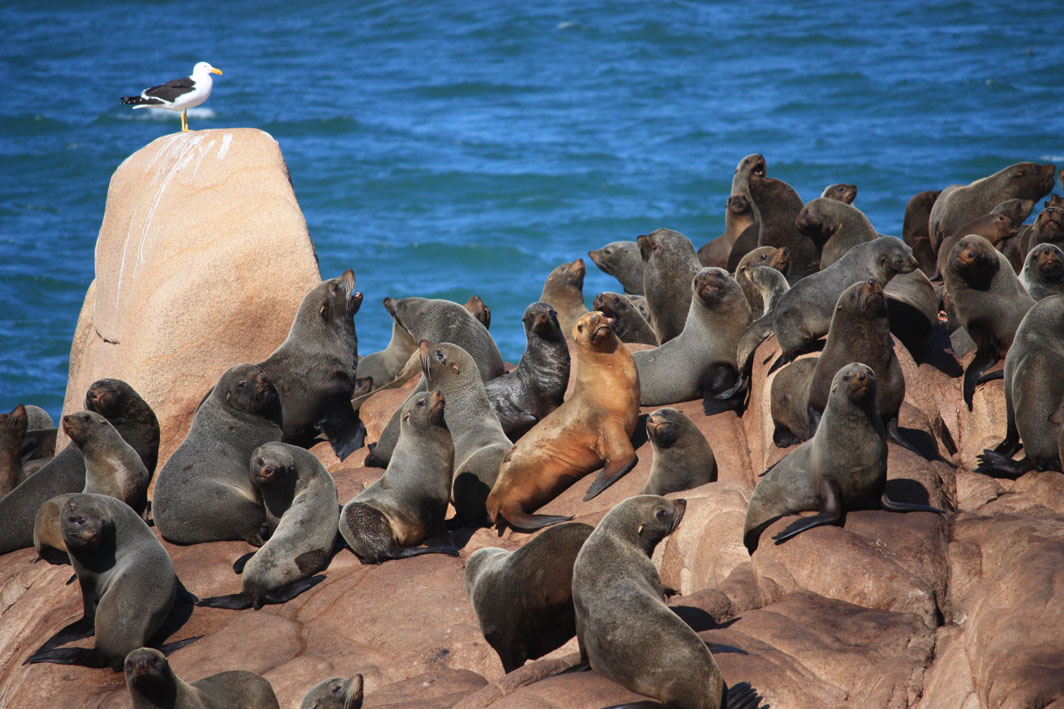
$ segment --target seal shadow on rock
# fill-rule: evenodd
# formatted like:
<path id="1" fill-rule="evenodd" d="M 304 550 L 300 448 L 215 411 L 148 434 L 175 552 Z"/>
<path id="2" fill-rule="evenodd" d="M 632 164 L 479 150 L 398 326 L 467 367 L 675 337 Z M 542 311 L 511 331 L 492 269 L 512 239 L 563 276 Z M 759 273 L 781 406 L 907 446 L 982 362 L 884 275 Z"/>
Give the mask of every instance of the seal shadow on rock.
<path id="1" fill-rule="evenodd" d="M 260 366 L 274 384 L 281 402 L 285 441 L 305 448 L 312 446 L 319 431 L 327 437 L 337 457 L 342 460 L 364 444 L 365 428 L 351 403 L 356 383 L 358 341 L 353 319 L 363 300 L 362 294 L 354 289 L 356 277 L 349 268 L 339 277 L 325 281 L 315 287 L 304 297 L 285 341 Z"/>

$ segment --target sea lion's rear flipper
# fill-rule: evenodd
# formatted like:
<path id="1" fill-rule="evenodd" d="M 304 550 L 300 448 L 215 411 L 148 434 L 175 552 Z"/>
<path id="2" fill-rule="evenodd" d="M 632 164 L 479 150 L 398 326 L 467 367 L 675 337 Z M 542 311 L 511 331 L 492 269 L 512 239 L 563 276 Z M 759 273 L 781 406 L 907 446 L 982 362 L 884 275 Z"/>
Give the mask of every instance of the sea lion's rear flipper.
<path id="1" fill-rule="evenodd" d="M 922 457 L 926 457 L 914 444 L 903 437 L 899 429 L 898 418 L 897 413 L 893 416 L 884 420 L 886 433 L 888 439 L 904 447 L 914 453 Z"/>
<path id="2" fill-rule="evenodd" d="M 222 608 L 232 610 L 245 610 L 251 608 L 258 609 L 267 604 L 282 604 L 292 599 L 321 582 L 326 576 L 318 575 L 307 579 L 302 579 L 273 590 L 260 594 L 256 597 L 251 594 L 243 593 L 212 597 L 199 600 L 196 605 L 202 607 Z"/>
<path id="3" fill-rule="evenodd" d="M 820 510 L 818 514 L 810 517 L 803 517 L 790 524 L 782 531 L 773 537 L 777 545 L 798 534 L 818 526 L 839 523 L 842 519 L 842 510 L 838 484 L 833 481 L 821 478 L 818 487 L 817 496 Z"/>
<path id="4" fill-rule="evenodd" d="M 987 368 L 996 363 L 999 353 L 997 345 L 992 344 L 980 347 L 964 372 L 963 379 L 963 399 L 969 411 L 973 410 L 973 400 L 975 387 L 979 383 Z"/>
<path id="5" fill-rule="evenodd" d="M 915 503 L 909 503 L 894 501 L 889 498 L 885 491 L 881 497 L 880 502 L 883 509 L 888 511 L 897 512 L 905 512 L 924 511 L 945 514 L 944 510 L 932 506 Z"/>
<path id="6" fill-rule="evenodd" d="M 610 459 L 600 472 L 597 478 L 588 489 L 583 499 L 585 501 L 591 500 L 631 470 L 638 463 L 638 457 L 633 454 L 629 460 L 622 460 Z"/>
<path id="7" fill-rule="evenodd" d="M 1008 456 L 985 448 L 983 453 L 978 456 L 979 464 L 974 471 L 994 477 L 1005 477 L 1015 479 L 1034 468 L 1029 458 L 1025 457 L 1018 461 L 1013 460 Z"/>
<path id="8" fill-rule="evenodd" d="M 759 709 L 762 705 L 763 698 L 758 693 L 748 682 L 743 682 L 726 689 L 726 694 L 725 701 L 722 706 L 726 709 Z"/>
<path id="9" fill-rule="evenodd" d="M 248 552 L 237 559 L 233 564 L 233 571 L 237 574 L 242 574 L 248 561 L 254 556 L 255 552 Z"/>
<path id="10" fill-rule="evenodd" d="M 352 407 L 349 401 L 345 396 L 342 401 L 336 403 L 323 418 L 316 423 L 315 427 L 327 437 L 337 457 L 342 461 L 350 454 L 364 445 L 366 433 L 366 429 L 358 414 Z"/>
<path id="11" fill-rule="evenodd" d="M 40 650 L 28 658 L 23 664 L 50 663 L 81 666 L 93 668 L 101 668 L 108 667 L 108 664 L 95 648 L 53 648 L 45 650 Z"/>
<path id="12" fill-rule="evenodd" d="M 69 624 L 57 632 L 42 644 L 35 654 L 38 654 L 46 650 L 77 640 L 87 638 L 93 636 L 95 632 L 94 621 L 92 617 L 85 616 L 80 619 Z"/>
<path id="13" fill-rule="evenodd" d="M 1005 378 L 1003 368 L 991 371 L 986 371 L 982 374 L 981 374 L 976 382 L 977 385 L 985 383 L 993 380 Z"/>
<path id="14" fill-rule="evenodd" d="M 458 557 L 459 553 L 458 548 L 451 546 L 438 546 L 434 547 L 405 547 L 397 549 L 391 557 L 394 559 L 408 558 L 421 555 L 438 553 Z"/>

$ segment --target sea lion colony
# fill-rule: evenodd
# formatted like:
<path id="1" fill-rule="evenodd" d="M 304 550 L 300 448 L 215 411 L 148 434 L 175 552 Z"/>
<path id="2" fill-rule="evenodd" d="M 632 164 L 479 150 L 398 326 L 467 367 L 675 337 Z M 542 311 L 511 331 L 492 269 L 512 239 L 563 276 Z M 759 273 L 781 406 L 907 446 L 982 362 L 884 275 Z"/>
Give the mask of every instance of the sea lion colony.
<path id="1" fill-rule="evenodd" d="M 777 544 L 819 525 L 844 524 L 845 508 L 878 507 L 897 512 L 950 514 L 927 505 L 889 500 L 885 490 L 888 437 L 927 457 L 954 453 L 948 430 L 920 449 L 898 436 L 897 415 L 905 386 L 889 343 L 893 332 L 919 362 L 967 342 L 964 375 L 953 378 L 967 405 L 1003 358 L 1009 422 L 1001 446 L 984 454 L 980 472 L 1014 477 L 1030 469 L 1064 471 L 1059 372 L 1064 362 L 1059 250 L 1052 242 L 1060 201 L 1052 196 L 1031 227 L 1020 223 L 1054 187 L 1055 166 L 1020 163 L 968 184 L 916 194 L 905 211 L 905 240 L 880 236 L 853 203 L 857 187 L 834 184 L 804 206 L 793 187 L 768 176 L 764 157 L 752 154 L 740 160 L 726 206 L 727 232 L 698 250 L 684 234 L 664 229 L 587 252 L 595 264 L 621 281 L 620 293 L 600 294 L 586 311 L 581 258 L 557 267 L 523 320 L 530 347 L 517 373 L 507 374 L 487 327 L 491 311 L 477 297 L 462 305 L 420 298 L 384 299 L 394 327 L 387 350 L 359 359 L 353 319 L 363 301 L 351 270 L 316 287 L 305 298 L 285 343 L 262 364 L 235 364 L 203 398 L 184 442 L 158 472 L 151 506 L 145 511 L 143 485 L 156 472 L 159 426 L 146 403 L 124 382 L 100 379 L 86 394 L 86 411 L 63 417 L 75 443 L 56 455 L 45 445 L 51 421 L 27 423 L 23 405 L 0 417 L 0 481 L 15 487 L 0 500 L 0 554 L 37 543 L 44 560 L 72 564 L 85 595 L 85 618 L 61 630 L 26 660 L 124 669 L 133 706 L 156 706 L 175 693 L 190 707 L 208 698 L 277 706 L 268 682 L 250 673 L 222 673 L 186 684 L 169 670 L 164 654 L 195 640 L 165 644 L 160 629 L 177 606 L 191 602 L 156 535 L 179 545 L 235 538 L 260 548 L 245 567 L 244 594 L 199 603 L 238 609 L 288 600 L 318 583 L 335 553 L 355 553 L 363 563 L 391 563 L 424 553 L 460 554 L 460 530 L 488 525 L 539 530 L 570 518 L 534 512 L 589 473 L 600 471 L 585 501 L 626 475 L 638 460 L 632 442 L 648 431 L 656 464 L 644 494 L 715 484 L 718 469 L 710 444 L 686 415 L 666 407 L 638 426 L 640 410 L 701 398 L 707 415 L 746 409 L 753 349 L 774 334 L 782 345 L 771 395 L 779 445 L 797 445 L 768 470 L 752 494 L 744 532 L 747 549 L 756 554 L 761 531 L 778 518 L 809 511 L 774 536 Z M 675 706 L 758 706 L 762 701 L 750 687 L 726 689 L 709 649 L 662 604 L 663 591 L 649 554 L 682 519 L 685 501 L 645 494 L 616 505 L 597 528 L 573 524 L 539 533 L 516 552 L 484 548 L 467 558 L 466 585 L 481 627 L 508 672 L 577 636 L 584 664 L 630 689 Z M 388 470 L 354 500 L 338 500 L 331 476 L 304 448 L 325 437 L 342 459 L 364 443 L 358 407 L 375 391 L 398 386 L 421 376 L 365 462 Z M 305 706 L 361 706 L 362 677 L 308 679 Z M 619 633 L 643 639 L 629 652 L 611 638 Z M 95 634 L 94 650 L 57 647 Z M 114 613 L 114 605 L 146 608 L 143 618 Z M 114 483 L 98 483 L 107 462 L 118 468 Z M 644 346 L 630 349 L 621 339 L 630 334 Z M 562 397 L 572 365 L 576 384 Z M 756 270 L 783 270 L 773 281 Z M 295 531 L 313 523 L 314 537 Z M 801 356 L 823 348 L 820 359 Z"/>

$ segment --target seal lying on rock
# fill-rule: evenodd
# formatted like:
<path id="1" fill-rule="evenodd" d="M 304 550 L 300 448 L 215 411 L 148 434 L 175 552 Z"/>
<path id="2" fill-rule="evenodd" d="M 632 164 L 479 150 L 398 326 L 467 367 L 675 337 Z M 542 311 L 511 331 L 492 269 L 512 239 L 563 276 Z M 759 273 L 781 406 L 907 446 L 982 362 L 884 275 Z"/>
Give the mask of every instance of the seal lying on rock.
<path id="1" fill-rule="evenodd" d="M 339 519 L 339 530 L 347 543 L 363 563 L 375 563 L 427 553 L 455 553 L 453 548 L 416 548 L 430 535 L 444 531 L 444 518 L 450 496 L 454 453 L 452 440 L 445 423 L 445 398 L 440 391 L 432 393 L 420 393 L 403 405 L 401 412 L 401 433 L 394 454 L 384 475 L 345 505 Z"/>
<path id="2" fill-rule="evenodd" d="M 480 548 L 469 557 L 465 566 L 466 589 L 483 635 L 498 655 L 507 674 L 520 667 L 528 660 L 536 659 L 562 646 L 576 634 L 572 594 L 573 565 L 580 548 L 594 529 L 586 523 L 570 522 L 546 529 L 514 552 L 496 548 Z"/>
<path id="3" fill-rule="evenodd" d="M 363 676 L 359 674 L 349 678 L 331 678 L 323 681 L 311 688 L 304 697 L 300 705 L 300 709 L 360 709 L 362 705 L 364 683 Z"/>
<path id="4" fill-rule="evenodd" d="M 840 369 L 834 376 L 827 405 L 815 434 L 770 468 L 751 496 L 744 527 L 744 543 L 751 555 L 756 550 L 762 530 L 780 517 L 810 510 L 819 510 L 816 516 L 799 518 L 774 537 L 778 543 L 816 526 L 841 523 L 845 510 L 860 509 L 878 505 L 887 510 L 900 512 L 917 511 L 943 512 L 930 506 L 892 501 L 886 494 L 887 445 L 883 423 L 876 410 L 876 377 L 870 366 L 854 362 Z"/>
<path id="5" fill-rule="evenodd" d="M 242 707 L 258 709 L 279 709 L 279 703 L 270 682 L 256 673 L 243 670 L 234 670 L 219 673 L 188 683 L 175 675 L 163 654 L 151 648 L 140 648 L 129 653 L 124 660 L 124 674 L 133 709 L 209 709 L 227 707 Z"/>
<path id="6" fill-rule="evenodd" d="M 501 529 L 505 523 L 520 531 L 533 530 L 570 519 L 563 516 L 530 514 L 588 473 L 602 466 L 599 476 L 589 488 L 584 500 L 590 500 L 630 470 L 638 460 L 630 440 L 639 416 L 639 374 L 632 356 L 613 332 L 608 318 L 598 311 L 592 311 L 579 320 L 573 332 L 578 362 L 575 384 L 571 396 L 520 439 L 502 460 L 495 483 L 486 501 L 489 519 Z"/>
<path id="7" fill-rule="evenodd" d="M 332 477 L 313 453 L 281 442 L 270 442 L 258 447 L 250 456 L 250 482 L 261 496 L 266 513 L 266 524 L 270 531 L 269 539 L 247 560 L 242 573 L 242 593 L 203 599 L 196 605 L 237 610 L 251 608 L 259 609 L 266 603 L 280 604 L 288 601 L 322 580 L 311 576 L 327 566 L 335 544 L 339 514 L 336 488 Z"/>
<path id="8" fill-rule="evenodd" d="M 705 437 L 688 417 L 678 409 L 667 407 L 653 412 L 648 416 L 646 426 L 653 451 L 653 459 L 648 482 L 640 494 L 649 495 L 660 495 L 692 489 L 717 480 L 717 464 L 711 447 Z"/>

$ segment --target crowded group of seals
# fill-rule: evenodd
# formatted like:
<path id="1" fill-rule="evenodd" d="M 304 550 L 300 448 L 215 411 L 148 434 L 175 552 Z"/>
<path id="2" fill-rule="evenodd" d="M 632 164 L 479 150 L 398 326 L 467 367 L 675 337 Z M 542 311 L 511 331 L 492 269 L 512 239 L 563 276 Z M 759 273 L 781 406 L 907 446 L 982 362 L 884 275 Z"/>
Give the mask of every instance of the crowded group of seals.
<path id="1" fill-rule="evenodd" d="M 888 441 L 930 458 L 951 447 L 945 434 L 918 448 L 898 428 L 907 385 L 897 356 L 902 347 L 918 362 L 971 345 L 958 389 L 970 407 L 978 385 L 1000 375 L 1005 381 L 1007 423 L 1000 445 L 983 453 L 980 471 L 1004 477 L 1064 468 L 1064 392 L 1055 374 L 1064 363 L 1064 264 L 1059 200 L 1050 199 L 1028 227 L 1022 224 L 1054 185 L 1055 166 L 1020 163 L 968 184 L 921 192 L 907 204 L 903 239 L 879 234 L 856 205 L 856 185 L 833 183 L 806 204 L 786 182 L 770 176 L 763 155 L 740 160 L 725 207 L 726 232 L 699 249 L 682 233 L 664 228 L 586 252 L 596 265 L 619 280 L 619 291 L 597 294 L 589 311 L 582 290 L 586 268 L 581 257 L 556 267 L 522 318 L 528 346 L 516 367 L 505 365 L 490 332 L 491 308 L 477 295 L 462 304 L 418 297 L 382 299 L 393 329 L 387 348 L 360 358 L 354 320 L 363 302 L 350 269 L 307 292 L 284 342 L 261 363 L 233 363 L 203 396 L 182 443 L 155 474 L 160 431 L 149 405 L 125 382 L 107 378 L 91 385 L 82 410 L 61 418 L 72 443 L 51 458 L 48 420 L 31 419 L 28 405 L 0 415 L 0 483 L 12 489 L 0 501 L 0 553 L 33 545 L 46 562 L 72 564 L 83 597 L 84 617 L 53 635 L 25 660 L 123 669 L 133 706 L 279 706 L 269 681 L 252 672 L 222 672 L 187 682 L 174 674 L 165 656 L 197 638 L 165 643 L 179 626 L 175 609 L 190 604 L 240 611 L 288 601 L 320 583 L 337 553 L 367 564 L 394 564 L 431 552 L 465 557 L 464 585 L 480 629 L 508 673 L 576 639 L 582 666 L 669 707 L 760 707 L 758 692 L 741 682 L 729 688 L 709 647 L 685 619 L 671 610 L 652 553 L 685 517 L 683 491 L 719 484 L 720 465 L 695 416 L 746 417 L 755 350 L 767 369 L 775 338 L 780 351 L 764 383 L 781 455 L 751 489 L 741 536 L 751 558 L 766 544 L 761 535 L 777 521 L 776 545 L 798 535 L 820 542 L 816 527 L 846 524 L 846 513 L 870 508 L 935 516 L 952 511 L 888 495 Z M 160 539 L 182 545 L 234 540 L 255 550 L 236 564 L 241 592 L 195 600 L 183 588 Z M 325 440 L 342 461 L 366 442 L 360 407 L 379 391 L 401 386 L 406 397 L 369 445 L 364 465 L 385 469 L 348 500 L 339 498 L 333 473 L 309 447 Z M 654 459 L 641 493 L 612 506 L 595 526 L 571 518 L 602 509 L 583 506 L 635 468 L 644 430 Z M 308 680 L 302 707 L 357 707 L 362 703 L 363 676 Z M 565 515 L 537 512 L 582 478 L 597 473 L 581 502 L 570 502 Z M 494 525 L 508 548 L 461 549 L 478 529 Z M 59 647 L 93 635 L 93 648 Z"/>

